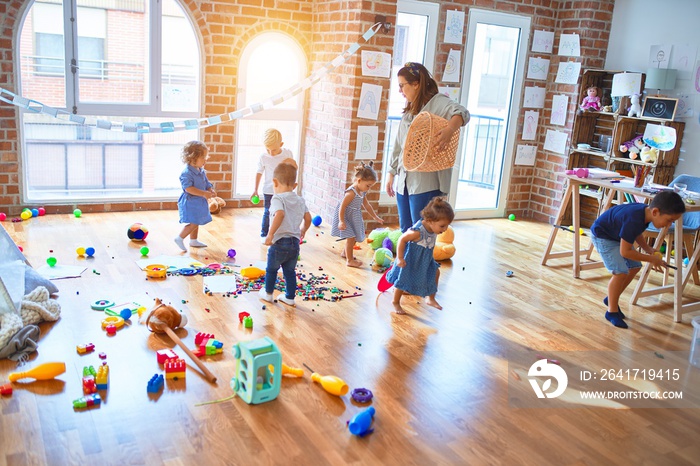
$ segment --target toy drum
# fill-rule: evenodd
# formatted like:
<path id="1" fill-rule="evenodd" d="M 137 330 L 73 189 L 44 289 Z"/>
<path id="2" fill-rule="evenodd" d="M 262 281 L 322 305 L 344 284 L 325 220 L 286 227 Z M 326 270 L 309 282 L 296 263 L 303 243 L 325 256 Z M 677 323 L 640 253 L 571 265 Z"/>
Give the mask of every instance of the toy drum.
<path id="1" fill-rule="evenodd" d="M 145 267 L 146 274 L 148 278 L 165 278 L 167 273 L 167 266 L 160 264 L 152 264 Z"/>

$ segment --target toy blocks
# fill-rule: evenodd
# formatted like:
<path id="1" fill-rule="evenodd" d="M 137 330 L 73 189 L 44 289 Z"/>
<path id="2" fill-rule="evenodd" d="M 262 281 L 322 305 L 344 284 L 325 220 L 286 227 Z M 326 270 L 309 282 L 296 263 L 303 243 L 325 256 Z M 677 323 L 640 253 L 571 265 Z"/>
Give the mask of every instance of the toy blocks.
<path id="1" fill-rule="evenodd" d="M 13 392 L 13 389 L 11 385 L 9 384 L 4 385 L 0 386 L 0 395 L 5 396 L 11 396 Z"/>
<path id="2" fill-rule="evenodd" d="M 254 341 L 236 343 L 233 348 L 233 354 L 236 359 L 236 366 L 235 375 L 231 380 L 230 384 L 235 393 L 247 403 L 256 404 L 274 400 L 279 394 L 281 385 L 281 376 L 273 377 L 273 374 L 282 374 L 282 357 L 276 345 L 268 336 Z"/>
<path id="3" fill-rule="evenodd" d="M 148 381 L 147 386 L 147 393 L 157 393 L 163 389 L 164 383 L 164 378 L 162 374 L 154 374 L 154 376 Z"/>
<path id="4" fill-rule="evenodd" d="M 97 392 L 97 388 L 95 380 L 96 372 L 93 366 L 85 366 L 83 370 L 83 376 L 82 380 L 83 392 L 86 395 L 92 394 Z"/>
<path id="5" fill-rule="evenodd" d="M 200 332 L 198 332 L 195 337 L 195 345 L 200 346 L 202 343 L 214 338 L 216 337 L 212 334 Z"/>
<path id="6" fill-rule="evenodd" d="M 211 355 L 218 354 L 223 352 L 223 343 L 215 339 L 213 334 L 199 332 L 195 337 L 195 343 L 199 347 L 192 350 L 197 357 L 201 357 L 205 355 Z"/>
<path id="7" fill-rule="evenodd" d="M 73 401 L 73 409 L 81 409 L 86 408 L 92 406 L 99 406 L 102 400 L 99 394 L 95 393 L 90 395 L 79 398 Z"/>
<path id="8" fill-rule="evenodd" d="M 243 322 L 244 328 L 248 328 L 252 329 L 253 327 L 253 321 L 252 317 L 248 316 L 246 316 L 245 318 L 244 316 Z"/>
<path id="9" fill-rule="evenodd" d="M 89 353 L 94 351 L 95 347 L 95 345 L 91 343 L 87 343 L 89 344 L 80 345 L 76 346 L 76 351 L 80 354 L 84 354 Z"/>
<path id="10" fill-rule="evenodd" d="M 157 351 L 157 362 L 160 364 L 164 364 L 169 360 L 174 360 L 179 358 L 179 356 L 171 349 L 165 349 Z"/>
<path id="11" fill-rule="evenodd" d="M 165 379 L 172 379 L 176 380 L 180 378 L 186 378 L 186 365 L 183 359 L 178 358 L 166 361 L 164 365 L 165 375 Z"/>
<path id="12" fill-rule="evenodd" d="M 98 390 L 104 390 L 108 389 L 109 381 L 109 366 L 105 364 L 99 367 L 96 374 L 95 378 L 96 386 Z"/>

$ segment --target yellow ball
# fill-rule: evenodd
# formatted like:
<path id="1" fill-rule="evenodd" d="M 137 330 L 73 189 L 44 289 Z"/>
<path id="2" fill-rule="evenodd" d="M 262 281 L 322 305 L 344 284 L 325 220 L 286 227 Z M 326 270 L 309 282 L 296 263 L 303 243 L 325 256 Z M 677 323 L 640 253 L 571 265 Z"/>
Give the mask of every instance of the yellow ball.
<path id="1" fill-rule="evenodd" d="M 32 217 L 32 215 L 31 211 L 27 210 L 24 210 L 20 215 L 20 217 L 24 220 L 26 220 Z"/>
<path id="2" fill-rule="evenodd" d="M 81 256 L 85 255 L 86 251 L 87 250 L 83 247 L 80 247 L 76 249 L 76 251 L 77 255 Z"/>

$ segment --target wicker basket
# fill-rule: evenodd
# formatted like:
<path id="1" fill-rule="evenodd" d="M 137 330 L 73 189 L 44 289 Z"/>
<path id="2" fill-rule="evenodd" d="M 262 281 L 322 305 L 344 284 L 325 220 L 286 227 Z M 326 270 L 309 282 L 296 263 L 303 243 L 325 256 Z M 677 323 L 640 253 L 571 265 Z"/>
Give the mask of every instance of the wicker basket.
<path id="1" fill-rule="evenodd" d="M 415 118 L 409 128 L 404 147 L 403 160 L 404 167 L 407 171 L 432 172 L 447 169 L 454 166 L 459 140 L 460 130 L 454 132 L 445 150 L 438 150 L 433 147 L 436 133 L 448 125 L 448 120 L 427 112 L 421 112 Z"/>

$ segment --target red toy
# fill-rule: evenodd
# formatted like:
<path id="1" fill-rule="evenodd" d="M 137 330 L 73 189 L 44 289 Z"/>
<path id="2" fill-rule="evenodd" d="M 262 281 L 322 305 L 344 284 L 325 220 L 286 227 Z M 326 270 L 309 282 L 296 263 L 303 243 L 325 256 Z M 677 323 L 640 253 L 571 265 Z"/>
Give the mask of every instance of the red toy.
<path id="1" fill-rule="evenodd" d="M 11 396 L 13 391 L 12 386 L 9 384 L 4 385 L 0 386 L 0 395 L 5 396 Z"/>
<path id="2" fill-rule="evenodd" d="M 245 317 L 249 317 L 251 315 L 247 312 L 240 312 L 238 315 L 239 319 L 239 323 L 243 323 Z"/>
<path id="3" fill-rule="evenodd" d="M 165 374 L 165 379 L 171 379 L 186 378 L 186 364 L 184 360 L 177 358 L 179 359 L 170 360 L 166 362 L 164 366 Z"/>
<path id="4" fill-rule="evenodd" d="M 76 349 L 79 354 L 84 354 L 89 353 L 94 351 L 95 347 L 95 345 L 91 343 L 88 343 L 88 344 L 76 346 Z"/>
<path id="5" fill-rule="evenodd" d="M 174 360 L 179 359 L 179 356 L 171 349 L 165 349 L 157 351 L 157 362 L 160 364 L 164 364 L 169 360 L 173 359 Z"/>

